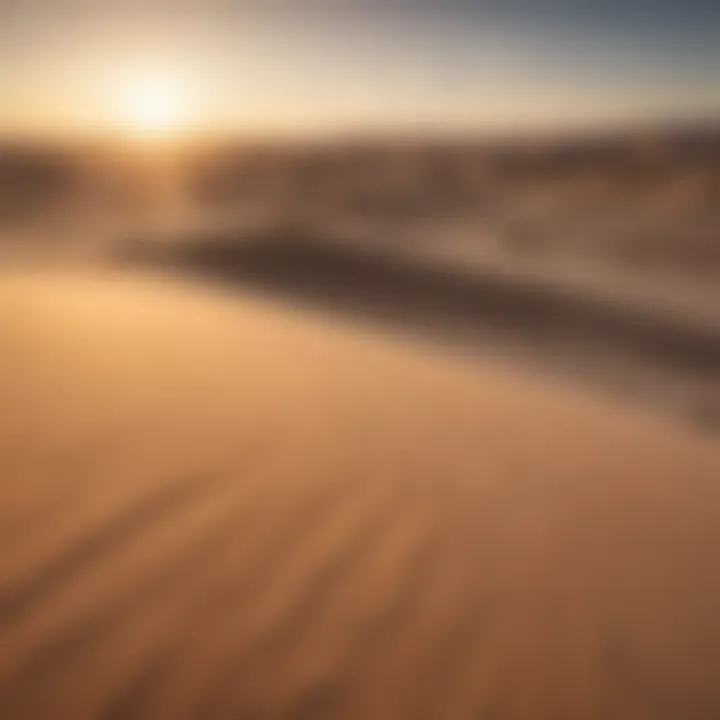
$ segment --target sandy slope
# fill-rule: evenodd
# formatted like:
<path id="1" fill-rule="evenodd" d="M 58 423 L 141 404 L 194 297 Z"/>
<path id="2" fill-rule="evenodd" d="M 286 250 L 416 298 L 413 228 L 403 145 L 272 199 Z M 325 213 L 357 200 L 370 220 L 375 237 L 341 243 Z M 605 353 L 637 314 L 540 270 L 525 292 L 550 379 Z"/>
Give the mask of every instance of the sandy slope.
<path id="1" fill-rule="evenodd" d="M 279 309 L 140 280 L 57 277 L 2 278 L 0 297 L 0 718 L 16 719 L 224 718 L 716 718 L 720 716 L 720 575 L 720 454 L 716 445 L 684 429 L 499 370 L 409 351 L 390 339 L 368 338 Z"/>

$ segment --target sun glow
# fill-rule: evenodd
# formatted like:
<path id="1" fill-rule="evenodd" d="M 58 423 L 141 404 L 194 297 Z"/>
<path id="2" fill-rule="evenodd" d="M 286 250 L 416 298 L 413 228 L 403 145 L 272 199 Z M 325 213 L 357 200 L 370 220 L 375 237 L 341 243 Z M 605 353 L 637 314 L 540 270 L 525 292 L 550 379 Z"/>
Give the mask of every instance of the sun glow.
<path id="1" fill-rule="evenodd" d="M 118 108 L 120 119 L 125 130 L 135 135 L 146 136 L 162 136 L 173 135 L 183 132 L 190 122 L 191 106 L 190 91 L 176 78 L 169 76 L 148 74 L 125 83 L 119 95 Z"/>

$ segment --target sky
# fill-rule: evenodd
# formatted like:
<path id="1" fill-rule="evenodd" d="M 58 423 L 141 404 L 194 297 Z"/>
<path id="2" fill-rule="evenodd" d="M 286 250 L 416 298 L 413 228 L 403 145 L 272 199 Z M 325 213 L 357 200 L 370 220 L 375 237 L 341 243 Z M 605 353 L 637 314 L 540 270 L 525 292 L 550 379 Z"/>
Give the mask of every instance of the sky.
<path id="1" fill-rule="evenodd" d="M 410 0 L 0 0 L 0 132 L 56 133 L 119 132 L 153 119 L 192 133 L 277 134 L 379 131 L 519 131 L 645 121 L 720 117 L 720 2 L 712 0 Z"/>

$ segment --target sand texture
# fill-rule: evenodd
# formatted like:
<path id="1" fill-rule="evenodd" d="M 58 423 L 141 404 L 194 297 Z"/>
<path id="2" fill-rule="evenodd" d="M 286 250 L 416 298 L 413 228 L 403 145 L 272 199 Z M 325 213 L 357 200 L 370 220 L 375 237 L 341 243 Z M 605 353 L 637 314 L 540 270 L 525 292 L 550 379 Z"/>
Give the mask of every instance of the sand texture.
<path id="1" fill-rule="evenodd" d="M 5 720 L 219 720 L 281 718 L 639 720 L 720 718 L 720 454 L 716 443 L 687 427 L 534 377 L 410 347 L 390 337 L 366 335 L 275 305 L 148 279 L 76 277 L 3 277 L 0 283 L 0 719 Z"/>

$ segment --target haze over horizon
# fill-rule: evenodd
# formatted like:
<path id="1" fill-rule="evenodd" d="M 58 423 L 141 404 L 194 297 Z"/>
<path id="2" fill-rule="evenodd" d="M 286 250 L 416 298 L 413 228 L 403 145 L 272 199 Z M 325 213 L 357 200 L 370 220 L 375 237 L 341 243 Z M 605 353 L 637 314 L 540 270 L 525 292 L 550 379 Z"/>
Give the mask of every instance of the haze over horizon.
<path id="1" fill-rule="evenodd" d="M 715 118 L 720 114 L 720 86 L 716 81 L 720 58 L 720 6 L 707 0 L 691 0 L 683 4 L 645 0 L 597 3 L 562 0 L 385 0 L 292 0 L 184 0 L 172 3 L 162 0 L 6 0 L 0 7 L 0 134 L 69 134 L 120 133 L 134 129 L 165 129 L 211 136 L 232 133 L 280 135 L 364 131 L 518 131 L 582 127 L 642 121 Z"/>

